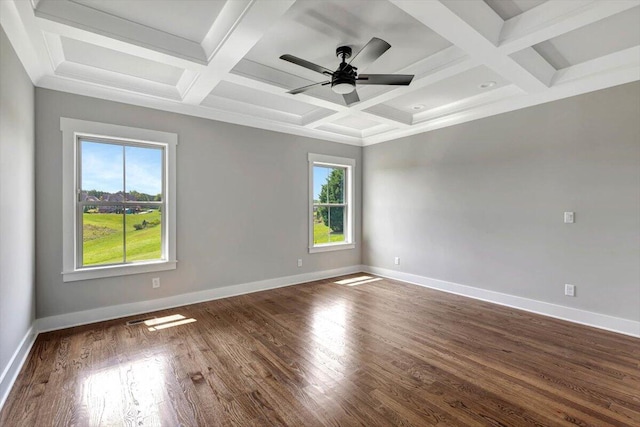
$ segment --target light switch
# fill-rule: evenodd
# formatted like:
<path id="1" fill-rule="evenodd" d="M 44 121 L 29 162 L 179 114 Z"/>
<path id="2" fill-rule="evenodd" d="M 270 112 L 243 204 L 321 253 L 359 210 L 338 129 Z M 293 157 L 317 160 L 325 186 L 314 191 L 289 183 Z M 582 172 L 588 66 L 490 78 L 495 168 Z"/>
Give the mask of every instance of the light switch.
<path id="1" fill-rule="evenodd" d="M 575 286 L 571 284 L 565 284 L 565 295 L 574 297 L 575 295 Z"/>
<path id="2" fill-rule="evenodd" d="M 564 212 L 564 223 L 574 223 L 574 212 Z"/>

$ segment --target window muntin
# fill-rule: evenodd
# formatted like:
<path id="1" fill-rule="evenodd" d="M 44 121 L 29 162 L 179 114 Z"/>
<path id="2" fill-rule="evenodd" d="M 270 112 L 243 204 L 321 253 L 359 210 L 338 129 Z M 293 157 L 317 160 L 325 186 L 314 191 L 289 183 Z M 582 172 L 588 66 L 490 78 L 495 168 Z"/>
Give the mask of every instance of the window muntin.
<path id="1" fill-rule="evenodd" d="M 137 262 L 166 260 L 164 237 L 165 222 L 161 219 L 164 205 L 165 146 L 160 144 L 89 138 L 79 135 L 77 139 L 77 152 L 79 157 L 77 212 L 79 230 L 77 234 L 76 251 L 78 268 L 123 264 Z"/>
<path id="2" fill-rule="evenodd" d="M 309 252 L 319 252 L 328 250 L 347 249 L 355 247 L 353 236 L 353 170 L 355 166 L 355 161 L 351 159 L 313 154 L 309 154 L 310 198 L 310 219 Z"/>

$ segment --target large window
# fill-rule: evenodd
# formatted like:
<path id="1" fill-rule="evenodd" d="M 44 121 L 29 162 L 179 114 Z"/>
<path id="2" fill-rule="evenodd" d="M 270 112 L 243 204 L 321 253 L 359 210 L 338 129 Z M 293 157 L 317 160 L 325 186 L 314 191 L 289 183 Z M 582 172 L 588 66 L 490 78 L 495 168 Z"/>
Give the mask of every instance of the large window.
<path id="1" fill-rule="evenodd" d="M 310 212 L 309 251 L 314 252 L 343 249 L 349 249 L 355 247 L 353 235 L 353 170 L 355 166 L 355 160 L 351 159 L 313 154 L 309 154 Z"/>
<path id="2" fill-rule="evenodd" d="M 63 228 L 64 236 L 64 281 L 156 271 L 175 268 L 175 147 L 178 137 L 174 134 L 62 118 L 60 123 L 63 131 L 65 203 Z"/>

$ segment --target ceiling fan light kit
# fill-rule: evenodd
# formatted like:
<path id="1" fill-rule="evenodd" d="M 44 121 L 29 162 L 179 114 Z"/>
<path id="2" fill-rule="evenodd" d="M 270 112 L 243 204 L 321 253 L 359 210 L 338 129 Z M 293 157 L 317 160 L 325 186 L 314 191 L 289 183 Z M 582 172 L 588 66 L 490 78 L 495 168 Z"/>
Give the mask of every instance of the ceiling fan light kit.
<path id="1" fill-rule="evenodd" d="M 332 89 L 335 93 L 344 95 L 353 92 L 355 89 L 355 82 L 349 81 L 339 81 L 339 79 L 336 79 L 336 81 L 332 82 Z"/>
<path id="2" fill-rule="evenodd" d="M 289 91 L 290 94 L 298 94 L 319 86 L 331 85 L 332 91 L 343 96 L 347 106 L 360 101 L 356 88 L 357 84 L 380 85 L 410 85 L 414 75 L 388 74 L 378 74 L 358 75 L 358 69 L 363 69 L 372 63 L 388 50 L 392 46 L 384 40 L 374 37 L 348 62 L 345 61 L 352 57 L 352 49 L 348 46 L 341 46 L 336 49 L 336 56 L 342 60 L 337 69 L 333 71 L 321 66 L 291 55 L 283 55 L 279 58 L 319 73 L 331 78 L 330 80 L 313 84 Z"/>

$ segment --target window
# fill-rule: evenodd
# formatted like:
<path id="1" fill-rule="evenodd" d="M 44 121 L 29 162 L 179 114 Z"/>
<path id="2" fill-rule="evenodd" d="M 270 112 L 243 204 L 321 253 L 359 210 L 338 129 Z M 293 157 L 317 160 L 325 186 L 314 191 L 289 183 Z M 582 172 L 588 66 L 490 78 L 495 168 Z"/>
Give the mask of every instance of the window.
<path id="1" fill-rule="evenodd" d="M 353 228 L 353 171 L 355 167 L 355 160 L 346 158 L 320 155 L 309 153 L 309 164 L 310 197 L 309 210 L 310 223 L 309 232 L 309 253 L 355 248 Z"/>
<path id="2" fill-rule="evenodd" d="M 175 252 L 175 152 L 177 141 L 177 134 L 62 118 L 61 127 L 63 134 L 63 224 L 64 260 L 63 273 L 64 281 L 71 281 L 172 269 L 176 267 Z"/>

